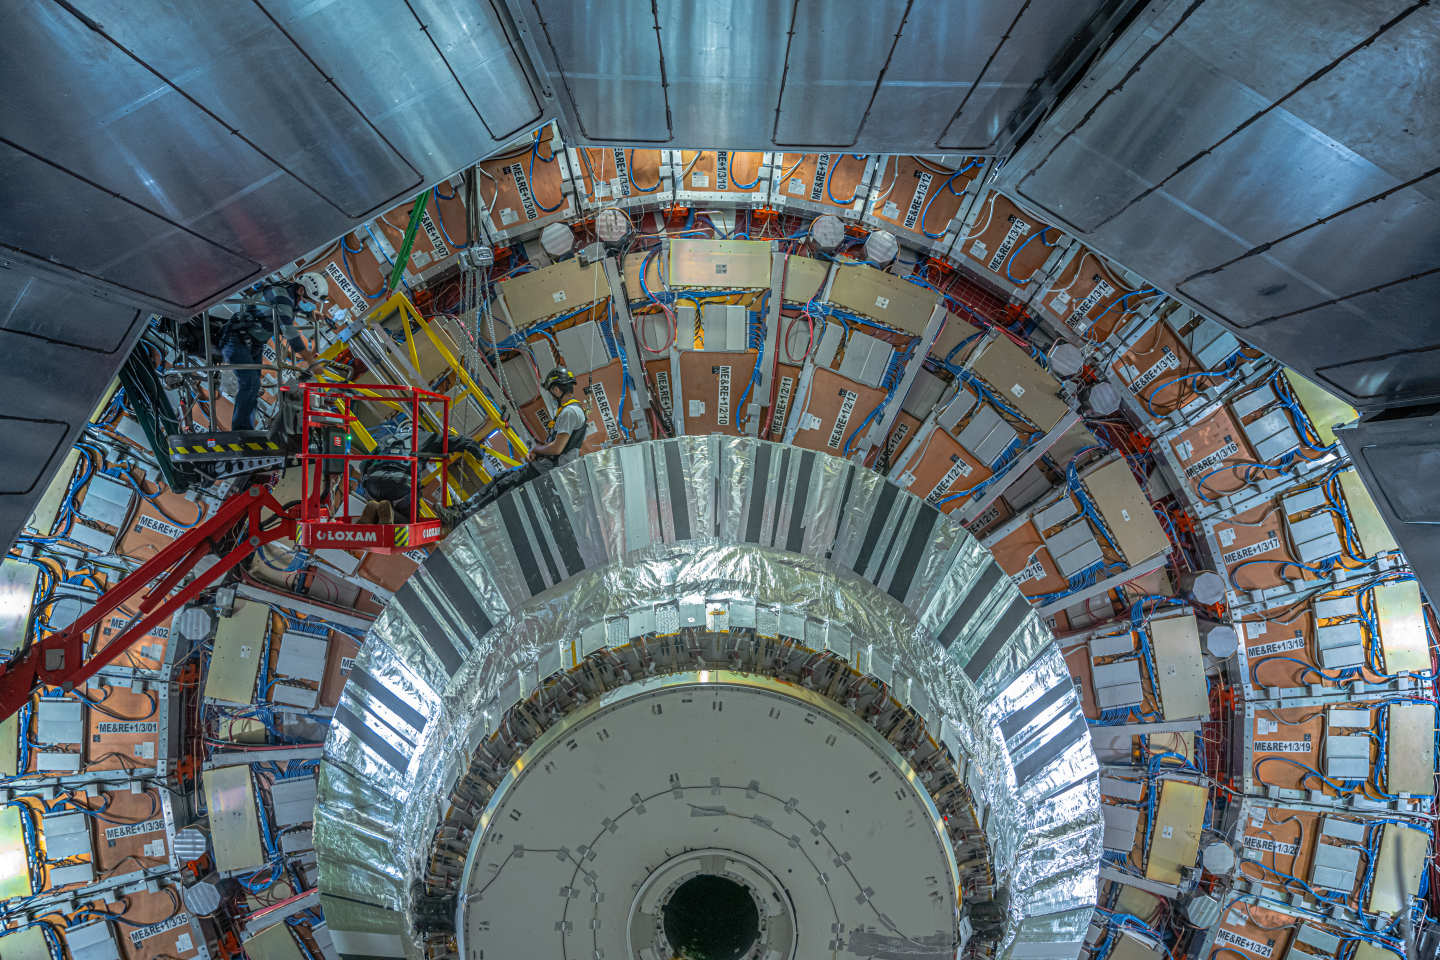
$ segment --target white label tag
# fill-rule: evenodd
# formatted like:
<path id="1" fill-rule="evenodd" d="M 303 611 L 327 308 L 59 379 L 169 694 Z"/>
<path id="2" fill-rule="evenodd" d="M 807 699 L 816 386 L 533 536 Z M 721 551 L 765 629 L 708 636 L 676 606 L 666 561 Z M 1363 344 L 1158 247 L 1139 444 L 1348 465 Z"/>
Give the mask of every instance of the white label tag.
<path id="1" fill-rule="evenodd" d="M 1162 828 L 1162 838 L 1168 839 L 1173 837 L 1174 830 L 1172 825 L 1167 825 Z"/>
<path id="2" fill-rule="evenodd" d="M 1165 371 L 1178 368 L 1179 364 L 1178 358 L 1167 345 L 1163 350 L 1163 356 L 1137 378 L 1127 386 L 1132 395 L 1139 395 L 1142 390 L 1162 375 Z"/>
<path id="3" fill-rule="evenodd" d="M 1254 740 L 1253 745 L 1254 752 L 1271 753 L 1308 753 L 1312 751 L 1312 740 L 1307 739 L 1302 741 L 1263 740 Z"/>
<path id="4" fill-rule="evenodd" d="M 966 526 L 969 531 L 974 534 L 999 517 L 1000 513 L 1000 504 L 998 501 L 989 507 L 970 522 Z"/>
<path id="5" fill-rule="evenodd" d="M 1016 383 L 1010 388 L 1010 392 L 1017 398 L 1023 397 L 1025 390 L 1020 384 Z"/>
<path id="6" fill-rule="evenodd" d="M 1083 299 L 1076 303 L 1070 317 L 1066 321 L 1068 326 L 1080 333 L 1084 332 L 1090 325 L 1085 315 L 1103 298 L 1115 292 L 1113 287 L 1104 280 L 1100 280 L 1092 291 Z"/>
<path id="7" fill-rule="evenodd" d="M 729 185 L 728 180 L 729 151 L 718 151 L 717 156 L 717 189 L 722 190 L 727 190 Z"/>
<path id="8" fill-rule="evenodd" d="M 144 855 L 149 857 L 156 858 L 164 857 L 166 855 L 164 838 L 162 837 L 143 845 Z"/>
<path id="9" fill-rule="evenodd" d="M 919 181 L 908 208 L 904 224 L 905 229 L 914 229 L 923 209 L 926 196 L 933 180 L 933 176 L 930 172 L 917 171 L 919 175 Z"/>
<path id="10" fill-rule="evenodd" d="M 154 518 L 143 513 L 138 518 L 136 532 L 141 532 L 141 528 L 151 530 L 172 539 L 179 537 L 184 531 L 179 527 Z"/>
<path id="11" fill-rule="evenodd" d="M 657 394 L 660 404 L 667 418 L 673 417 L 671 392 L 669 378 L 669 372 L 661 370 L 654 374 Z"/>
<path id="12" fill-rule="evenodd" d="M 620 432 L 613 412 L 607 398 L 603 385 L 598 381 L 591 384 L 591 394 L 594 399 L 608 438 L 612 443 L 620 441 Z"/>
<path id="13" fill-rule="evenodd" d="M 126 722 L 103 722 L 98 724 L 97 732 L 103 735 L 122 735 L 140 733 L 157 733 L 157 722 L 146 722 L 128 721 Z"/>
<path id="14" fill-rule="evenodd" d="M 1030 225 L 1017 217 L 1012 219 L 1010 227 L 987 266 L 993 272 L 999 272 L 1005 261 L 1006 257 L 1018 238 L 1028 232 Z"/>
<path id="15" fill-rule="evenodd" d="M 1051 300 L 1050 307 L 1055 313 L 1063 315 L 1071 299 L 1069 292 L 1063 291 L 1057 291 Z"/>
<path id="16" fill-rule="evenodd" d="M 958 479 L 962 477 L 968 477 L 972 471 L 971 465 L 954 453 L 952 464 L 945 474 L 926 497 L 928 503 L 935 504 L 945 497 L 951 485 Z"/>
<path id="17" fill-rule="evenodd" d="M 155 755 L 155 741 L 145 741 L 143 742 L 134 744 L 134 756 L 145 759 L 154 759 Z"/>
<path id="18" fill-rule="evenodd" d="M 692 417 L 698 417 L 703 415 L 705 411 L 705 405 L 703 400 L 691 399 L 688 405 L 688 411 L 687 416 Z"/>
<path id="19" fill-rule="evenodd" d="M 443 238 L 442 234 L 426 210 L 422 212 L 421 223 L 433 247 L 434 259 L 439 260 L 449 256 L 450 252 Z"/>
<path id="20" fill-rule="evenodd" d="M 555 302 L 563 302 L 567 299 L 566 292 L 562 289 L 552 293 L 552 300 Z"/>
<path id="21" fill-rule="evenodd" d="M 1128 510 L 1122 508 L 1121 512 L 1123 521 L 1127 522 L 1131 519 L 1128 513 Z"/>
<path id="22" fill-rule="evenodd" d="M 430 254 L 424 251 L 414 251 L 411 256 L 411 260 L 414 267 L 418 270 L 423 268 L 429 264 L 431 259 Z"/>
<path id="23" fill-rule="evenodd" d="M 1263 620 L 1259 621 L 1246 624 L 1248 635 L 1251 639 L 1255 639 L 1267 632 L 1267 622 Z"/>
<path id="24" fill-rule="evenodd" d="M 805 193 L 805 184 L 801 179 L 792 177 L 789 182 L 788 191 L 790 194 L 803 196 Z"/>
<path id="25" fill-rule="evenodd" d="M 104 835 L 109 845 L 113 847 L 115 840 L 148 833 L 163 831 L 165 826 L 164 819 L 157 818 L 139 823 L 125 824 L 107 828 Z"/>
<path id="26" fill-rule="evenodd" d="M 887 309 L 890 301 L 889 298 L 883 297 L 878 297 L 877 296 L 875 306 L 880 309 Z"/>
<path id="27" fill-rule="evenodd" d="M 900 423 L 893 431 L 887 443 L 885 453 L 887 458 L 892 456 L 897 448 L 909 431 L 909 423 Z"/>
<path id="28" fill-rule="evenodd" d="M 908 490 L 915 481 L 916 478 L 914 474 L 907 470 L 894 479 L 896 484 L 902 488 Z"/>
<path id="29" fill-rule="evenodd" d="M 189 917 L 187 913 L 181 912 L 175 916 L 155 924 L 134 929 L 129 931 L 129 936 L 133 943 L 137 946 L 144 941 L 158 935 L 189 924 Z"/>
<path id="30" fill-rule="evenodd" d="M 612 189 L 618 196 L 627 197 L 631 196 L 631 189 L 630 174 L 624 150 L 616 147 L 612 152 L 617 173 L 617 177 L 612 182 Z"/>
<path id="31" fill-rule="evenodd" d="M 1217 935 L 1217 941 L 1233 945 L 1249 951 L 1267 959 L 1273 955 L 1273 940 L 1270 947 L 1236 933 L 1222 928 Z"/>
<path id="32" fill-rule="evenodd" d="M 1193 445 L 1188 439 L 1175 444 L 1174 450 L 1178 458 L 1182 461 L 1188 461 L 1193 453 Z"/>
<path id="33" fill-rule="evenodd" d="M 858 395 L 855 391 L 844 390 L 840 392 L 843 397 L 841 408 L 827 443 L 830 448 L 839 449 L 844 436 L 844 432 L 853 411 Z"/>
<path id="34" fill-rule="evenodd" d="M 249 659 L 252 651 L 252 647 L 248 645 L 240 645 L 240 658 L 245 659 Z"/>
<path id="35" fill-rule="evenodd" d="M 327 264 L 324 270 L 325 274 L 330 281 L 336 285 L 353 306 L 360 307 L 366 302 L 366 298 L 357 287 L 343 271 L 338 264 L 332 262 Z"/>
<path id="36" fill-rule="evenodd" d="M 517 162 L 509 166 L 509 170 L 516 187 L 527 220 L 533 220 L 537 218 L 537 210 L 523 164 Z"/>
<path id="37" fill-rule="evenodd" d="M 1303 636 L 1295 637 L 1247 648 L 1247 656 L 1253 659 L 1280 653 L 1285 653 L 1304 649 L 1305 644 Z"/>
<path id="38" fill-rule="evenodd" d="M 1216 533 L 1217 537 L 1220 542 L 1222 547 L 1228 547 L 1235 541 L 1236 537 L 1234 528 L 1217 528 Z"/>
<path id="39" fill-rule="evenodd" d="M 511 208 L 506 208 L 500 209 L 500 217 L 502 225 L 505 226 L 515 223 L 519 220 L 518 214 Z"/>
<path id="40" fill-rule="evenodd" d="M 356 659 L 352 657 L 342 657 L 340 667 L 340 677 L 348 677 L 351 669 Z"/>
<path id="41" fill-rule="evenodd" d="M 781 377 L 771 428 L 772 435 L 779 434 L 782 430 L 793 386 L 793 377 Z"/>
<path id="42" fill-rule="evenodd" d="M 970 249 L 970 255 L 978 260 L 984 260 L 987 253 L 986 245 L 979 239 L 975 240 Z"/>
<path id="43" fill-rule="evenodd" d="M 826 180 L 832 154 L 823 153 L 818 155 L 817 165 L 810 197 L 810 201 L 818 203 L 824 199 Z"/>
<path id="44" fill-rule="evenodd" d="M 730 417 L 731 373 L 732 367 L 728 365 L 716 366 L 712 371 L 717 377 L 718 388 L 717 409 L 717 425 L 724 426 L 729 425 Z"/>
<path id="45" fill-rule="evenodd" d="M 190 952 L 193 948 L 193 942 L 189 933 L 183 933 L 176 938 L 175 945 L 176 949 L 181 953 Z"/>
<path id="46" fill-rule="evenodd" d="M 1266 540 L 1234 551 L 1222 553 L 1222 563 L 1227 566 L 1242 560 L 1248 559 L 1278 548 L 1280 544 L 1278 537 L 1273 534 Z"/>
<path id="47" fill-rule="evenodd" d="M 1190 479 L 1208 471 L 1239 451 L 1238 444 L 1227 436 L 1225 445 L 1186 468 L 1186 478 Z"/>
<path id="48" fill-rule="evenodd" d="M 692 187 L 697 188 L 709 188 L 709 177 L 707 173 L 692 173 Z"/>
<path id="49" fill-rule="evenodd" d="M 1041 579 L 1046 575 L 1042 562 L 1034 558 L 1025 568 L 1018 573 L 1010 577 L 1010 581 L 1018 587 L 1031 580 Z"/>
<path id="50" fill-rule="evenodd" d="M 600 181 L 594 184 L 593 194 L 596 199 L 602 199 L 609 198 L 611 194 L 611 184 L 607 181 Z"/>
<path id="51" fill-rule="evenodd" d="M 822 425 L 822 421 L 819 416 L 807 412 L 802 417 L 799 425 L 800 429 L 811 430 L 817 429 Z"/>
<path id="52" fill-rule="evenodd" d="M 888 200 L 884 202 L 882 209 L 882 217 L 893 220 L 899 218 L 899 209 L 897 204 Z"/>

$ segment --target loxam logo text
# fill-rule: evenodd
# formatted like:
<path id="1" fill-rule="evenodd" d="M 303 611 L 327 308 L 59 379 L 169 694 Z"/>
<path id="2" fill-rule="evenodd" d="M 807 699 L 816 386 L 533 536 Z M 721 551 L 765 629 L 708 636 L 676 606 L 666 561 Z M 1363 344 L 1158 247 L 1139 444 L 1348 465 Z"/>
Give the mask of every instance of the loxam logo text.
<path id="1" fill-rule="evenodd" d="M 319 530 L 317 534 L 316 540 L 335 542 L 353 542 L 372 543 L 377 542 L 376 533 L 368 531 L 331 531 Z"/>

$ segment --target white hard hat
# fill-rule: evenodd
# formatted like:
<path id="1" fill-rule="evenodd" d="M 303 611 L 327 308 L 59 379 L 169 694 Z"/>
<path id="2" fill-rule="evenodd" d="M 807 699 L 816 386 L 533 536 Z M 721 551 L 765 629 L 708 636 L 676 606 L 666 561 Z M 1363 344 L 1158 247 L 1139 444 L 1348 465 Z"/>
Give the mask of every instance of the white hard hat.
<path id="1" fill-rule="evenodd" d="M 327 278 L 323 274 L 316 272 L 308 272 L 300 275 L 296 278 L 296 282 L 300 285 L 305 294 L 317 302 L 327 299 L 329 286 Z"/>

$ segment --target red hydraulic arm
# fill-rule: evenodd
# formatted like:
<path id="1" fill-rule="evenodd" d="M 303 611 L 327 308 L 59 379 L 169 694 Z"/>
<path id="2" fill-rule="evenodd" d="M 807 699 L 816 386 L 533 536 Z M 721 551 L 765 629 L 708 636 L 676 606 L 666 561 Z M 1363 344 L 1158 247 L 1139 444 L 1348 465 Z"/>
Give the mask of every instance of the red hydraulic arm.
<path id="1" fill-rule="evenodd" d="M 95 606 L 67 627 L 33 643 L 23 657 L 7 666 L 0 665 L 0 721 L 15 714 L 41 686 L 59 686 L 67 693 L 124 653 L 135 641 L 219 579 L 258 548 L 279 539 L 296 539 L 298 518 L 284 511 L 267 488 L 256 486 L 229 499 L 203 523 L 184 534 L 100 597 Z M 139 612 L 127 627 L 85 661 L 81 646 L 91 629 L 140 593 Z M 243 518 L 248 520 L 247 537 L 178 592 L 171 593 Z M 269 529 L 261 529 L 262 510 L 275 515 Z"/>

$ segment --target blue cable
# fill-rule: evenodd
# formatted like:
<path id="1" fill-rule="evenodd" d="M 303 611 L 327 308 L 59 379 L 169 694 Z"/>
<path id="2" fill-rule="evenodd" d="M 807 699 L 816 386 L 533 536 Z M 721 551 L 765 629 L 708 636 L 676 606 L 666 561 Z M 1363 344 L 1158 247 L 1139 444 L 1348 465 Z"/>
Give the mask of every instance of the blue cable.
<path id="1" fill-rule="evenodd" d="M 1044 233 L 1051 229 L 1058 229 L 1053 227 L 1047 227 L 1026 239 L 1007 259 L 1004 267 L 1006 276 L 1011 282 L 1022 286 L 1032 281 L 1034 275 L 1023 280 L 1018 280 L 1010 273 L 1010 266 L 1013 261 L 1027 245 L 1037 237 L 1041 238 L 1042 246 L 1053 247 L 1057 244 L 1046 242 L 1043 238 Z"/>
<path id="2" fill-rule="evenodd" d="M 552 152 L 550 158 L 539 157 L 538 148 L 539 150 L 541 128 L 536 130 L 532 144 L 529 166 L 530 192 L 532 201 L 544 212 L 549 213 L 559 209 L 561 202 L 549 207 L 545 206 L 539 199 L 535 189 L 534 172 L 534 164 L 537 157 L 544 163 L 554 163 L 553 142 L 551 146 Z"/>

